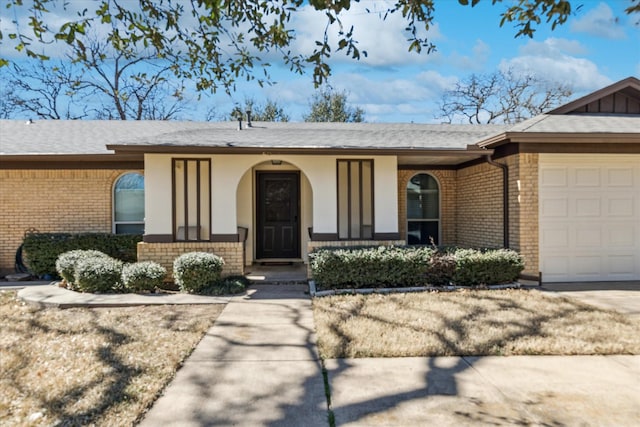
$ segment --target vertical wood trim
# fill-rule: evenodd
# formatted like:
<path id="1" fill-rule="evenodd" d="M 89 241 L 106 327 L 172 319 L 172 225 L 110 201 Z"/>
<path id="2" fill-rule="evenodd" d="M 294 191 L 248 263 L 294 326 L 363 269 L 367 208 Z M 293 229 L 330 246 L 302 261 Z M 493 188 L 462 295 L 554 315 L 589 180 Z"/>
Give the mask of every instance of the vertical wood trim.
<path id="1" fill-rule="evenodd" d="M 372 220 L 371 228 L 371 232 L 372 238 L 374 237 L 376 232 L 375 225 L 375 168 L 374 170 L 375 163 L 373 159 L 369 160 L 370 166 L 370 188 L 371 196 L 370 194 L 371 206 L 370 205 L 371 213 L 371 222 Z"/>
<path id="2" fill-rule="evenodd" d="M 339 239 L 340 237 L 340 232 L 341 228 L 340 227 L 341 223 L 340 218 L 341 209 L 340 198 L 340 160 L 336 159 L 336 187 L 337 193 L 336 191 L 337 199 L 337 213 L 336 211 L 337 219 L 337 235 Z"/>
<path id="3" fill-rule="evenodd" d="M 358 195 L 359 201 L 358 199 L 359 207 L 359 229 L 360 227 L 359 236 L 360 238 L 364 238 L 363 214 L 363 194 L 362 196 L 363 188 L 363 180 L 362 182 L 363 174 L 363 165 L 366 161 L 360 160 L 357 162 L 358 166 L 358 185 L 359 191 Z"/>
<path id="4" fill-rule="evenodd" d="M 172 218 L 172 237 L 173 241 L 176 241 L 177 233 L 177 225 L 176 223 L 177 219 L 176 194 L 176 169 L 177 159 L 172 159 Z"/>
<path id="5" fill-rule="evenodd" d="M 208 188 L 209 192 L 208 197 L 208 215 L 207 222 L 208 226 L 209 240 L 211 240 L 212 230 L 212 194 L 213 190 L 212 181 L 212 169 L 211 160 L 207 158 L 208 168 Z M 243 261 L 244 264 L 244 258 Z"/>
<path id="6" fill-rule="evenodd" d="M 201 240 L 201 161 L 197 159 L 196 164 L 196 231 L 197 237 L 196 235 L 196 240 Z"/>
<path id="7" fill-rule="evenodd" d="M 184 222 L 185 220 L 184 229 L 184 240 L 187 241 L 189 240 L 189 218 L 188 203 L 189 199 L 188 192 L 188 178 L 189 160 L 185 160 L 184 171 L 183 175 L 184 179 L 184 198 L 183 202 L 184 208 Z"/>

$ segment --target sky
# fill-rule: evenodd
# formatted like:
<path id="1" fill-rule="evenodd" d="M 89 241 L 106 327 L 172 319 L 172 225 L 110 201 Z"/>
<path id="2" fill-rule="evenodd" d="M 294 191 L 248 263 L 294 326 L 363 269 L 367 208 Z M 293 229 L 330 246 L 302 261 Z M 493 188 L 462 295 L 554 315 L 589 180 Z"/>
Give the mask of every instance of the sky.
<path id="1" fill-rule="evenodd" d="M 630 76 L 640 77 L 640 14 L 628 16 L 623 10 L 632 4 L 630 0 L 575 0 L 572 4 L 581 6 L 567 22 L 553 30 L 545 22 L 538 26 L 533 39 L 527 37 L 513 38 L 518 30 L 509 23 L 500 28 L 500 15 L 506 5 L 484 0 L 474 7 L 459 5 L 457 0 L 436 0 L 435 21 L 428 33 L 429 39 L 436 44 L 436 52 L 416 54 L 407 51 L 408 45 L 404 31 L 405 23 L 399 14 L 392 15 L 383 21 L 374 13 L 367 13 L 365 9 L 383 10 L 386 2 L 375 0 L 362 0 L 341 16 L 345 27 L 354 26 L 359 49 L 367 51 L 369 55 L 356 62 L 336 52 L 330 62 L 332 74 L 328 81 L 335 90 L 347 92 L 350 104 L 363 108 L 366 122 L 396 122 L 439 123 L 438 102 L 446 91 L 471 74 L 484 74 L 509 69 L 569 85 L 575 98 Z M 314 92 L 311 69 L 303 76 L 292 73 L 273 57 L 270 73 L 275 84 L 262 88 L 255 83 L 239 83 L 231 97 L 223 93 L 194 100 L 194 108 L 181 119 L 202 120 L 206 111 L 213 106 L 221 115 L 231 110 L 234 105 L 248 98 L 260 103 L 270 98 L 285 108 L 292 121 L 302 121 Z M 295 15 L 291 25 L 296 29 L 297 40 L 292 47 L 293 52 L 308 52 L 324 30 L 324 20 L 318 18 L 318 14 L 306 10 Z"/>

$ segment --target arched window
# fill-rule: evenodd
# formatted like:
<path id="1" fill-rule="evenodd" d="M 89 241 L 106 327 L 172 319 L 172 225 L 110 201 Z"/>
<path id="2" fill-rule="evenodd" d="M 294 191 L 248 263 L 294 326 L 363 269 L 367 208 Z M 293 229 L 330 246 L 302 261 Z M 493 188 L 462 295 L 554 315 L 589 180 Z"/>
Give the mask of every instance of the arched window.
<path id="1" fill-rule="evenodd" d="M 410 179 L 407 185 L 407 244 L 430 244 L 432 239 L 436 246 L 439 242 L 440 226 L 439 186 L 435 178 L 428 174 L 417 174 Z"/>
<path id="2" fill-rule="evenodd" d="M 118 234 L 144 234 L 144 218 L 145 214 L 144 203 L 144 176 L 139 173 L 132 172 L 124 174 L 117 179 L 114 185 L 113 194 L 113 233 Z"/>

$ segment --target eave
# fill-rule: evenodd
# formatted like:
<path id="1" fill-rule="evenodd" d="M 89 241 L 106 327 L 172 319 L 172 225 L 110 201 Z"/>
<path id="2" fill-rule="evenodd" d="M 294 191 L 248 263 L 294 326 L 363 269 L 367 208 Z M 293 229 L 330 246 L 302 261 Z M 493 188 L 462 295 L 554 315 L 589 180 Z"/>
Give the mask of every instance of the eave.
<path id="1" fill-rule="evenodd" d="M 613 143 L 620 144 L 629 144 L 640 143 L 640 133 L 557 133 L 535 132 L 506 132 L 484 140 L 476 145 L 483 148 L 494 148 L 509 143 L 533 143 L 556 144 L 585 144 L 609 144 Z"/>

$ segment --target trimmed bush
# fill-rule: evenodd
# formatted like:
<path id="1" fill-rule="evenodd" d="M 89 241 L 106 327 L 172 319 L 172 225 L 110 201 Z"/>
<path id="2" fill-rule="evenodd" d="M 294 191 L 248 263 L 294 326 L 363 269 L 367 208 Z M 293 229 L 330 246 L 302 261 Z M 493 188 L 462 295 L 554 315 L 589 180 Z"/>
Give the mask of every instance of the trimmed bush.
<path id="1" fill-rule="evenodd" d="M 158 287 L 162 287 L 163 281 L 167 272 L 165 268 L 156 262 L 150 261 L 145 261 L 126 265 L 122 268 L 122 284 L 125 289 L 126 290 L 134 292 L 147 291 L 154 291 Z"/>
<path id="2" fill-rule="evenodd" d="M 137 243 L 142 240 L 142 235 L 118 235 L 106 233 L 85 233 L 81 234 L 59 233 L 30 233 L 25 236 L 23 243 L 23 248 L 26 255 L 26 263 L 33 274 L 40 276 L 47 274 L 56 276 L 56 260 L 63 253 L 73 250 L 97 250 L 124 262 L 135 262 L 137 255 Z"/>
<path id="3" fill-rule="evenodd" d="M 372 287 L 391 287 L 414 286 L 425 284 L 425 279 L 429 261 L 434 249 L 427 247 L 404 247 L 380 246 L 378 247 L 348 248 L 323 248 L 309 254 L 310 263 L 313 276 L 319 289 L 361 288 Z"/>
<path id="4" fill-rule="evenodd" d="M 388 247 L 382 246 L 363 248 L 323 248 L 309 254 L 310 263 L 313 277 L 319 290 L 354 288 L 404 287 L 425 285 L 444 286 L 451 284 L 461 286 L 481 286 L 514 282 L 524 268 L 524 260 L 516 251 L 505 249 L 488 249 L 484 250 L 452 248 L 439 248 L 418 246 L 414 247 Z"/>
<path id="5" fill-rule="evenodd" d="M 180 290 L 184 292 L 197 293 L 219 280 L 224 262 L 222 258 L 211 253 L 201 252 L 190 252 L 179 256 L 174 260 L 173 267 L 173 273 L 174 279 Z"/>
<path id="6" fill-rule="evenodd" d="M 480 286 L 507 283 L 515 281 L 524 268 L 524 260 L 522 256 L 513 250 L 505 249 L 482 250 L 472 249 L 457 249 L 454 254 L 456 265 L 455 273 L 453 277 L 453 281 L 456 285 L 469 286 Z"/>
<path id="7" fill-rule="evenodd" d="M 426 283 L 433 286 L 447 286 L 452 283 L 456 270 L 456 260 L 455 255 L 447 251 L 435 250 L 427 266 L 427 270 L 425 276 Z"/>
<path id="8" fill-rule="evenodd" d="M 94 257 L 82 259 L 78 262 L 75 269 L 75 287 L 82 292 L 117 292 L 122 290 L 121 281 L 121 277 L 123 265 L 121 261 L 108 257 Z"/>
<path id="9" fill-rule="evenodd" d="M 108 258 L 108 256 L 102 252 L 94 250 L 73 250 L 61 254 L 57 259 L 55 263 L 57 274 L 66 281 L 69 289 L 75 289 L 75 277 L 76 267 L 80 261 L 90 258 Z"/>

